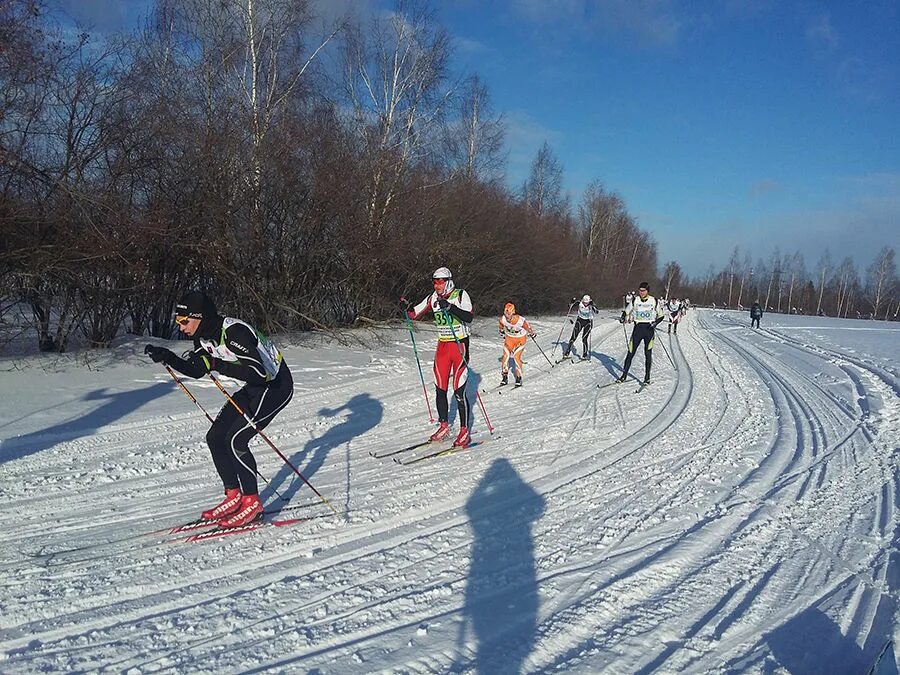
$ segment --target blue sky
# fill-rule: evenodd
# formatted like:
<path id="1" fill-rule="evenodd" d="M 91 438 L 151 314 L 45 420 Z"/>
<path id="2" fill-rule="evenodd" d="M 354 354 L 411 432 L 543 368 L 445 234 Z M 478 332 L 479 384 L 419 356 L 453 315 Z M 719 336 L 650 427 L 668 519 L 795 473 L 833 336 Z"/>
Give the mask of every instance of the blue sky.
<path id="1" fill-rule="evenodd" d="M 503 112 L 508 126 L 508 181 L 513 188 L 521 184 L 540 145 L 547 140 L 563 166 L 565 184 L 575 203 L 594 178 L 621 194 L 641 226 L 658 241 L 660 264 L 676 259 L 690 275 L 702 275 L 710 265 L 724 266 L 735 244 L 759 257 L 768 256 L 774 247 L 803 253 L 811 268 L 827 246 L 835 258 L 851 254 L 863 270 L 882 245 L 900 246 L 900 1 L 882 0 L 849 3 L 775 0 L 450 0 L 432 4 L 455 41 L 455 71 L 478 73 L 489 88 L 496 109 Z M 104 31 L 135 24 L 148 0 L 58 0 L 70 14 Z M 326 2 L 329 11 L 346 4 L 358 10 L 392 7 L 388 1 Z"/>

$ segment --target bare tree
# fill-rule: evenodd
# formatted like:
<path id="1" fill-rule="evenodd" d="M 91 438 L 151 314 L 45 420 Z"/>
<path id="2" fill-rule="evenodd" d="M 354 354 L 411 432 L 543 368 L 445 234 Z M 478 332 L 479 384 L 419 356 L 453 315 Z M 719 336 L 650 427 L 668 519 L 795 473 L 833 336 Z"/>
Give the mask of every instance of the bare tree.
<path id="1" fill-rule="evenodd" d="M 739 265 L 740 256 L 739 251 L 739 247 L 736 246 L 733 251 L 728 264 L 728 277 L 729 281 L 728 290 L 728 297 L 727 304 L 730 308 L 732 305 L 732 292 L 735 274 Z"/>
<path id="2" fill-rule="evenodd" d="M 562 185 L 563 169 L 546 140 L 537 153 L 532 163 L 529 177 L 524 186 L 524 197 L 526 202 L 537 216 L 541 217 L 548 213 L 557 213 L 567 209 L 567 200 L 563 192 Z"/>
<path id="3" fill-rule="evenodd" d="M 782 258 L 779 250 L 777 247 L 772 255 L 770 265 L 770 272 L 765 301 L 765 306 L 766 310 L 771 309 L 770 304 L 771 293 L 773 285 L 777 281 L 777 288 L 780 288 L 781 284 L 782 266 Z"/>
<path id="4" fill-rule="evenodd" d="M 819 281 L 818 286 L 818 296 L 816 308 L 816 316 L 822 312 L 822 302 L 826 285 L 826 277 L 832 266 L 830 252 L 826 249 L 816 266 Z"/>
<path id="5" fill-rule="evenodd" d="M 344 86 L 352 110 L 354 131 L 367 159 L 366 206 L 370 233 L 379 239 L 382 235 L 386 217 L 406 177 L 415 164 L 434 155 L 452 90 L 442 88 L 447 78 L 450 41 L 447 32 L 435 23 L 434 16 L 424 3 L 399 1 L 388 18 L 374 17 L 365 33 L 359 24 L 346 30 L 343 50 Z"/>
<path id="6" fill-rule="evenodd" d="M 487 88 L 477 75 L 472 75 L 463 82 L 454 106 L 455 120 L 447 126 L 445 145 L 452 173 L 459 173 L 467 182 L 477 180 L 490 184 L 496 184 L 501 180 L 506 156 L 503 148 L 505 129 L 502 115 L 495 114 Z"/>
<path id="7" fill-rule="evenodd" d="M 673 291 L 677 293 L 682 282 L 682 269 L 676 261 L 671 261 L 666 264 L 664 271 L 665 298 L 670 298 Z"/>
<path id="8" fill-rule="evenodd" d="M 743 307 L 742 302 L 745 283 L 748 279 L 748 276 L 752 275 L 752 265 L 749 251 L 745 256 L 739 267 L 740 279 L 740 283 L 737 301 L 738 309 Z"/>
<path id="9" fill-rule="evenodd" d="M 787 270 L 789 274 L 788 301 L 788 313 L 795 313 L 795 308 L 793 303 L 795 283 L 806 278 L 806 272 L 804 260 L 802 254 L 798 251 L 793 254 L 788 260 L 787 265 Z"/>
<path id="10" fill-rule="evenodd" d="M 867 271 L 867 286 L 866 290 L 872 310 L 872 317 L 877 318 L 880 311 L 884 304 L 886 299 L 891 298 L 897 285 L 897 275 L 894 248 L 884 245 Z M 887 310 L 884 317 L 887 319 Z"/>

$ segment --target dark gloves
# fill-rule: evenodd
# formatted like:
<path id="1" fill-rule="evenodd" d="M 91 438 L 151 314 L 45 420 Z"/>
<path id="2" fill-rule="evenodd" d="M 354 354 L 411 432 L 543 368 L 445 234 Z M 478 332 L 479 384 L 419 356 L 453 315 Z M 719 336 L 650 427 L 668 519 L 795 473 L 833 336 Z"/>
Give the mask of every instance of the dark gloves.
<path id="1" fill-rule="evenodd" d="M 578 303 L 579 301 L 578 299 L 573 297 L 570 302 L 571 305 L 574 305 Z"/>
<path id="2" fill-rule="evenodd" d="M 623 311 L 619 319 L 619 323 L 624 324 L 626 319 L 626 312 Z"/>
<path id="3" fill-rule="evenodd" d="M 659 317 L 654 323 L 654 327 L 657 327 L 664 319 L 664 317 Z"/>
<path id="4" fill-rule="evenodd" d="M 529 334 L 532 339 L 535 339 L 537 337 L 537 333 L 535 332 L 533 332 Z"/>
<path id="5" fill-rule="evenodd" d="M 440 308 L 444 310 L 448 309 L 450 305 L 449 301 L 445 298 L 441 297 L 438 297 L 437 302 Z"/>
<path id="6" fill-rule="evenodd" d="M 162 362 L 168 364 L 171 360 L 176 358 L 173 352 L 168 349 L 149 344 L 145 345 L 144 354 L 149 355 L 153 362 L 158 363 Z"/>
<path id="7" fill-rule="evenodd" d="M 189 354 L 185 359 L 193 370 L 197 371 L 208 372 L 216 369 L 216 360 L 211 356 L 207 356 L 195 351 Z"/>

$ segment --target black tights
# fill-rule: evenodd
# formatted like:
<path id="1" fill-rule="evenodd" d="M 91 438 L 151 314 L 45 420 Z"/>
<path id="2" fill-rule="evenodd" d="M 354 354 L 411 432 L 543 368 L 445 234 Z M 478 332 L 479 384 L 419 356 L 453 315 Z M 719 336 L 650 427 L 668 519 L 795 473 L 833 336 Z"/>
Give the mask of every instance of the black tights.
<path id="1" fill-rule="evenodd" d="M 208 431 L 206 438 L 215 467 L 226 489 L 241 488 L 242 493 L 250 495 L 258 493 L 256 460 L 249 449 L 249 442 L 257 432 L 237 410 L 231 402 L 227 402 Z M 246 385 L 231 397 L 253 421 L 257 429 L 262 430 L 291 399 L 293 394 L 293 381 L 289 370 L 283 361 L 276 379 L 263 386 Z"/>

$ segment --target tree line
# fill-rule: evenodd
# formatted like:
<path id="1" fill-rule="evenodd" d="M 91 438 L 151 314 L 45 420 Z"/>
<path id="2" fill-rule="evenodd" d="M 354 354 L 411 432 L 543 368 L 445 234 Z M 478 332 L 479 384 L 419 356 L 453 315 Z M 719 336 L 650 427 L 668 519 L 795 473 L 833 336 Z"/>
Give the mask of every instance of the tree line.
<path id="1" fill-rule="evenodd" d="M 741 252 L 740 247 L 735 247 L 726 266 L 719 269 L 711 264 L 706 274 L 698 278 L 683 277 L 679 264 L 668 262 L 663 272 L 663 284 L 674 295 L 690 298 L 696 304 L 742 308 L 758 301 L 765 310 L 786 313 L 823 315 L 846 318 L 865 318 L 887 320 L 900 320 L 900 291 L 894 249 L 885 245 L 876 255 L 871 264 L 861 273 L 852 257 L 836 260 L 827 249 L 814 266 L 808 267 L 801 252 L 782 253 L 777 247 L 767 259 L 759 258 L 754 262 L 749 251 Z"/>
<path id="2" fill-rule="evenodd" d="M 402 294 L 425 295 L 433 268 L 448 266 L 474 299 L 477 313 L 493 314 L 509 299 L 529 313 L 563 309 L 571 295 L 589 292 L 600 302 L 618 303 L 622 289 L 657 275 L 656 243 L 632 218 L 622 198 L 597 179 L 574 205 L 563 190 L 563 168 L 546 142 L 536 154 L 528 177 L 517 190 L 506 187 L 506 125 L 478 74 L 451 71 L 452 41 L 425 2 L 398 2 L 393 13 L 327 20 L 298 0 L 157 0 L 139 29 L 101 39 L 61 31 L 42 0 L 5 0 L 0 13 L 0 323 L 28 326 L 43 351 L 65 351 L 74 335 L 93 346 L 106 347 L 121 331 L 167 337 L 173 334 L 173 304 L 184 291 L 201 287 L 229 312 L 272 332 L 372 323 L 397 317 L 396 299 Z"/>

